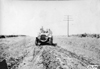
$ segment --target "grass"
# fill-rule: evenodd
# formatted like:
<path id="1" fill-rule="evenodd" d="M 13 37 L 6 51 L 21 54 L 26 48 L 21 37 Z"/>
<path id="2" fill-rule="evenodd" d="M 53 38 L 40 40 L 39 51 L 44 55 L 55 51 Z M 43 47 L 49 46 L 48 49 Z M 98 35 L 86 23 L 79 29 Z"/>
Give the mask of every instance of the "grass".
<path id="1" fill-rule="evenodd" d="M 93 38 L 87 37 L 82 38 L 76 37 L 72 37 L 66 38 L 68 37 L 64 38 L 60 38 L 62 37 L 58 38 L 55 38 L 55 42 L 59 44 L 58 45 L 65 49 L 66 49 L 77 54 L 77 55 L 86 57 L 88 60 L 88 58 L 92 60 L 91 62 L 97 63 L 100 64 L 100 39 Z"/>

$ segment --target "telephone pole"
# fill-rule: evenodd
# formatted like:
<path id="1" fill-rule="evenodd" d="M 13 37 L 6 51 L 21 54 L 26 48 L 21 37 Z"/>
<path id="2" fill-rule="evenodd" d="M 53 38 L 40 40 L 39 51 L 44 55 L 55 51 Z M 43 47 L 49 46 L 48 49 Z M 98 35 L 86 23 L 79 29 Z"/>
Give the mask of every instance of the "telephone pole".
<path id="1" fill-rule="evenodd" d="M 69 29 L 70 31 L 69 26 L 69 21 L 73 21 L 74 20 L 70 20 L 69 17 L 71 15 L 64 15 L 67 16 L 67 20 L 63 20 L 66 21 L 67 21 L 67 35 L 69 38 Z"/>

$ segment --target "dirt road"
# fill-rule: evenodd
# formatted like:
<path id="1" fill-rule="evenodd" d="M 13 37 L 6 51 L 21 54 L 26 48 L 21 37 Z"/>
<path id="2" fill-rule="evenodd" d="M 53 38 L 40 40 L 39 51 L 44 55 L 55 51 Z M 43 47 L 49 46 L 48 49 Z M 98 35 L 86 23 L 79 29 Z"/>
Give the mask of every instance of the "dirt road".
<path id="1" fill-rule="evenodd" d="M 91 59 L 88 58 L 78 54 L 77 53 L 70 50 L 72 47 L 72 49 L 76 48 L 78 52 L 81 52 L 81 50 L 78 50 L 80 48 L 86 52 L 88 53 L 89 51 L 88 49 L 87 51 L 80 47 L 84 46 L 83 45 L 79 43 L 78 42 L 81 41 L 81 43 L 85 44 L 85 42 L 83 42 L 83 39 L 77 39 L 77 42 L 76 41 L 76 37 L 74 40 L 70 39 L 66 39 L 64 38 L 61 40 L 62 39 L 58 39 L 55 41 L 60 40 L 62 41 L 60 41 L 57 42 L 59 46 L 54 47 L 49 45 L 41 46 L 42 47 L 35 46 L 34 41 L 36 40 L 30 37 L 20 37 L 16 38 L 9 38 L 0 40 L 0 55 L 1 53 L 0 57 L 4 57 L 7 61 L 7 63 L 9 67 L 9 69 L 87 69 L 87 66 L 93 64 L 95 64 L 98 62 L 93 62 L 92 64 L 91 60 Z M 87 46 L 88 48 L 88 43 Z M 99 65 L 99 62 L 98 63 Z"/>
<path id="2" fill-rule="evenodd" d="M 64 49 L 58 46 L 56 47 L 45 45 L 47 46 L 38 47 L 34 47 L 33 51 L 29 51 L 31 52 L 23 59 L 22 64 L 21 62 L 18 68 L 19 69 L 87 69 L 87 67 L 90 63 L 91 64 L 88 60 L 85 60 L 85 58 L 78 56 L 76 54 L 66 50 L 67 49 Z"/>

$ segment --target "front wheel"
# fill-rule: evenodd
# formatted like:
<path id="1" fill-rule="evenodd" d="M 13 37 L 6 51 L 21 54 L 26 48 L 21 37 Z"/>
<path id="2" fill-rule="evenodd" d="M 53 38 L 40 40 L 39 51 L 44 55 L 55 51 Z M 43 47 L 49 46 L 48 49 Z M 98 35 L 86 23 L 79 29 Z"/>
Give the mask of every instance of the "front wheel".
<path id="1" fill-rule="evenodd" d="M 40 43 L 37 37 L 36 36 L 35 45 L 38 46 L 40 45 Z"/>
<path id="2" fill-rule="evenodd" d="M 49 38 L 49 44 L 51 44 L 52 46 L 53 42 L 53 38 L 51 38 L 53 37 Z"/>

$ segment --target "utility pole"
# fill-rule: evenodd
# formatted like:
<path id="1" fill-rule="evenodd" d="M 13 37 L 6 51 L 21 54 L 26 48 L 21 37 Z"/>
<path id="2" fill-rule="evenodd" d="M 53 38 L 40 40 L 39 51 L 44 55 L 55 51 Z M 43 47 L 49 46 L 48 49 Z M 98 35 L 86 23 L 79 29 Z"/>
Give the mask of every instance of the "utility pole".
<path id="1" fill-rule="evenodd" d="M 74 20 L 70 20 L 69 17 L 71 15 L 64 15 L 67 16 L 67 20 L 63 20 L 66 21 L 67 21 L 67 35 L 69 38 L 69 29 L 70 31 L 69 26 L 69 21 L 73 21 Z"/>

